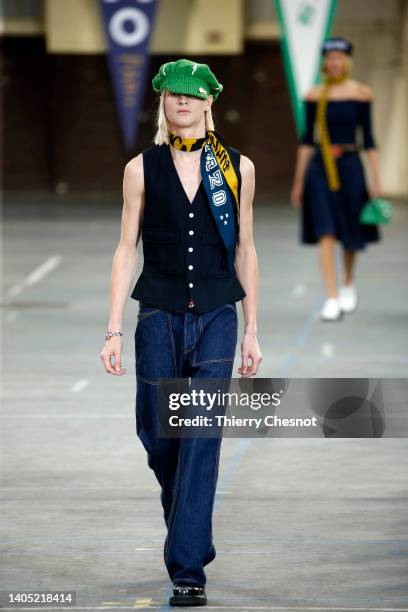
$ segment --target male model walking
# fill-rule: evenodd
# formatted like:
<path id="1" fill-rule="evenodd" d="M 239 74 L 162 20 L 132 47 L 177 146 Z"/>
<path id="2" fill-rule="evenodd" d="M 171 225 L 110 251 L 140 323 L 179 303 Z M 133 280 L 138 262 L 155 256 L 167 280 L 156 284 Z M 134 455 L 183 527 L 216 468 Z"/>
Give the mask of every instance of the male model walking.
<path id="1" fill-rule="evenodd" d="M 151 83 L 159 95 L 155 144 L 128 162 L 124 172 L 123 191 L 124 199 L 120 241 L 114 257 L 112 272 L 109 324 L 101 357 L 107 372 L 118 375 L 126 373 L 121 363 L 123 311 L 130 292 L 138 258 L 136 249 L 141 233 L 143 241 L 144 267 L 130 296 L 140 302 L 135 338 L 137 392 L 136 399 L 136 419 L 137 433 L 147 452 L 147 460 L 161 487 L 161 500 L 167 532 L 163 558 L 174 587 L 170 605 L 206 605 L 204 567 L 216 557 L 216 551 L 212 539 L 212 516 L 222 437 L 164 438 L 157 435 L 157 387 L 160 378 L 231 379 L 236 348 L 238 324 L 236 302 L 242 300 L 244 323 L 244 335 L 241 345 L 242 364 L 237 370 L 244 378 L 257 373 L 262 357 L 257 338 L 258 265 L 253 241 L 252 204 L 255 184 L 253 163 L 236 149 L 228 146 L 214 129 L 211 107 L 223 88 L 208 65 L 181 59 L 163 64 Z"/>

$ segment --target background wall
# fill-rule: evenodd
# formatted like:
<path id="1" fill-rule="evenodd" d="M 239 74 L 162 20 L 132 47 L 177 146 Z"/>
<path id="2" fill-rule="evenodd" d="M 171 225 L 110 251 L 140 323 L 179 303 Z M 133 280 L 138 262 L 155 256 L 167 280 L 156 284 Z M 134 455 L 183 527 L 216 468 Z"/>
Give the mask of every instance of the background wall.
<path id="1" fill-rule="evenodd" d="M 3 164 L 5 189 L 49 190 L 61 193 L 76 191 L 111 191 L 120 189 L 124 165 L 129 157 L 123 149 L 105 56 L 89 54 L 85 55 L 47 54 L 42 39 L 3 40 L 5 88 L 4 109 L 7 120 L 4 133 L 4 147 L 7 152 Z M 289 104 L 278 43 L 247 43 L 245 56 L 195 56 L 198 61 L 209 62 L 217 75 L 221 74 L 225 90 L 213 107 L 216 127 L 232 145 L 244 152 L 256 162 L 259 192 L 285 191 L 291 179 L 296 144 L 294 126 L 289 110 Z M 133 155 L 152 144 L 157 94 L 148 87 L 140 120 L 139 134 Z M 150 80 L 164 60 L 164 56 L 153 56 L 151 63 Z M 165 55 L 167 61 L 179 57 Z M 236 89 L 236 83 L 243 85 Z"/>
<path id="2" fill-rule="evenodd" d="M 120 191 L 124 165 L 129 157 L 123 150 L 106 60 L 98 0 L 4 0 L 0 4 L 0 21 L 2 61 L 2 92 L 4 121 L 3 142 L 3 189 L 8 190 L 46 190 L 59 193 L 84 191 L 91 192 Z M 272 0 L 223 0 L 222 4 L 209 0 L 161 0 L 152 43 L 151 79 L 161 63 L 182 56 L 209 63 L 226 88 L 213 108 L 217 126 L 231 144 L 252 158 L 257 166 L 257 193 L 286 194 L 290 188 L 296 147 L 295 130 L 280 55 L 276 17 Z M 408 152 L 408 0 L 340 0 L 334 33 L 350 38 L 355 44 L 354 76 L 372 86 L 375 93 L 374 126 L 380 148 L 381 176 L 388 195 L 408 196 Z M 155 96 L 148 83 L 145 102 L 140 117 L 139 138 L 132 156 L 150 145 L 154 126 Z"/>
<path id="3" fill-rule="evenodd" d="M 407 148 L 408 134 L 408 0 L 374 0 L 370 2 L 354 2 L 350 0 L 340 0 L 338 15 L 335 26 L 335 33 L 346 35 L 355 43 L 356 49 L 354 68 L 355 77 L 367 83 L 373 88 L 375 97 L 374 112 L 374 125 L 380 149 L 381 174 L 384 187 L 390 195 L 408 196 L 408 152 Z"/>

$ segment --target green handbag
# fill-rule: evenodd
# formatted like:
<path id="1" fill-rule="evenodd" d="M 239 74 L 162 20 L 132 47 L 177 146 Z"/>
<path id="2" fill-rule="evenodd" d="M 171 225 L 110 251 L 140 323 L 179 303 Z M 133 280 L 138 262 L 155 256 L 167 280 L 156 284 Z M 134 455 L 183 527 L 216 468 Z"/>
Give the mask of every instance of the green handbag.
<path id="1" fill-rule="evenodd" d="M 386 224 L 390 222 L 392 218 L 393 210 L 392 204 L 387 200 L 380 198 L 373 198 L 366 203 L 361 211 L 359 219 L 360 223 L 373 225 L 382 224 Z"/>

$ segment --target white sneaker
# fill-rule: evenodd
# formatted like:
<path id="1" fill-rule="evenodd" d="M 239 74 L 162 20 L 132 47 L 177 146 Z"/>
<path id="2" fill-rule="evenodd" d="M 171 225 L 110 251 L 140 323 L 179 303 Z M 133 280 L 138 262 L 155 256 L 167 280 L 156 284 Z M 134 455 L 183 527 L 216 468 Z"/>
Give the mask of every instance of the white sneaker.
<path id="1" fill-rule="evenodd" d="M 322 308 L 321 313 L 321 319 L 328 321 L 335 321 L 341 318 L 342 313 L 339 302 L 337 298 L 327 298 Z"/>
<path id="2" fill-rule="evenodd" d="M 354 285 L 349 285 L 343 286 L 339 289 L 339 301 L 341 310 L 345 313 L 351 313 L 356 309 L 357 305 L 357 297 L 356 290 Z"/>

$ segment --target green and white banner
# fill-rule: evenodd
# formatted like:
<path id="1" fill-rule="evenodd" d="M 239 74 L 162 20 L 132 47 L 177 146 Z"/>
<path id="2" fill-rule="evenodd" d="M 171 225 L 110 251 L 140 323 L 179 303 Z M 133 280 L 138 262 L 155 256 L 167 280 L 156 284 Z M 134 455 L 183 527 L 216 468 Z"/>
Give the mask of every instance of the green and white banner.
<path id="1" fill-rule="evenodd" d="M 337 0 L 275 0 L 276 9 L 281 32 L 281 44 L 284 62 L 294 114 L 297 132 L 301 135 L 304 125 L 304 110 L 303 97 L 313 84 L 319 81 L 320 50 L 323 40 L 330 35 L 331 30 L 337 5 Z"/>

